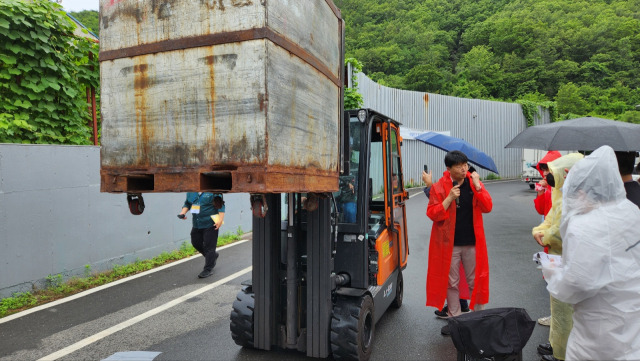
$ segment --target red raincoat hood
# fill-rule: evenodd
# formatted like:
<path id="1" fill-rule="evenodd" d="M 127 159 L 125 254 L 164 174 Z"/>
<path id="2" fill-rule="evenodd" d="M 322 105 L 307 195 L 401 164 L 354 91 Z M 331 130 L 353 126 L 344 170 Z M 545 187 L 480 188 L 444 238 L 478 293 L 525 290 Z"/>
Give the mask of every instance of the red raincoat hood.
<path id="1" fill-rule="evenodd" d="M 560 152 L 556 151 L 550 151 L 536 164 L 536 168 L 540 173 L 541 175 L 544 179 L 544 175 L 542 171 L 539 166 L 541 164 L 548 164 L 548 163 L 561 157 L 562 155 Z"/>

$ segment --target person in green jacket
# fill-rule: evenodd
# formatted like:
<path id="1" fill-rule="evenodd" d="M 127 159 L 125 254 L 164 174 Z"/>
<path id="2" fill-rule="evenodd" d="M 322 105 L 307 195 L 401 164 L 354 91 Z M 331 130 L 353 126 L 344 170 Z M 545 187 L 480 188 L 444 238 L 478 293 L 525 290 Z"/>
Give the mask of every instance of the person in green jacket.
<path id="1" fill-rule="evenodd" d="M 206 192 L 189 192 L 186 196 L 186 200 L 177 218 L 186 219 L 187 212 L 191 211 L 192 217 L 191 243 L 196 250 L 204 256 L 205 260 L 205 264 L 203 270 L 197 277 L 204 278 L 211 276 L 219 255 L 216 251 L 219 229 L 223 223 L 225 208 L 222 194 L 217 194 Z"/>

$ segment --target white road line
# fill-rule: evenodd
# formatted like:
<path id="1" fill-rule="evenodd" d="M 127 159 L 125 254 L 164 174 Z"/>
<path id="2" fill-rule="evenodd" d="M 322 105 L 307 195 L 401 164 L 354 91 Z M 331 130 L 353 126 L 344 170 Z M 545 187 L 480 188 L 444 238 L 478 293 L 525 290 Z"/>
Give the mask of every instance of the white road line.
<path id="1" fill-rule="evenodd" d="M 91 294 L 132 280 L 141 277 L 175 266 L 201 256 L 202 255 L 198 254 L 193 256 L 167 264 L 141 273 L 125 278 L 94 288 L 73 295 L 65 298 L 23 311 L 0 319 L 0 324 L 25 316 L 29 314 L 65 303 Z M 221 250 L 244 243 L 250 240 L 242 240 L 237 242 L 217 248 L 217 250 Z"/>
<path id="2" fill-rule="evenodd" d="M 45 361 L 56 360 L 61 357 L 68 355 L 76 351 L 102 339 L 124 329 L 175 306 L 201 294 L 217 287 L 245 274 L 251 271 L 251 266 L 244 269 L 211 284 L 203 287 L 190 293 L 155 308 L 137 316 L 84 339 L 58 351 L 43 357 L 37 361 Z"/>

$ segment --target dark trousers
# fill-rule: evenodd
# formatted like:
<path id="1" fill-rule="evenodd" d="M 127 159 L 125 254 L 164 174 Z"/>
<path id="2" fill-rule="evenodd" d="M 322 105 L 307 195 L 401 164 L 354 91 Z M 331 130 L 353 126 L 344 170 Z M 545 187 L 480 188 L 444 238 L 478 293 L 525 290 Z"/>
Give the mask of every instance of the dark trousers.
<path id="1" fill-rule="evenodd" d="M 214 268 L 216 261 L 216 249 L 218 237 L 218 231 L 213 227 L 204 229 L 192 228 L 190 235 L 191 235 L 191 243 L 196 250 L 204 256 L 205 262 L 204 270 L 211 270 Z"/>

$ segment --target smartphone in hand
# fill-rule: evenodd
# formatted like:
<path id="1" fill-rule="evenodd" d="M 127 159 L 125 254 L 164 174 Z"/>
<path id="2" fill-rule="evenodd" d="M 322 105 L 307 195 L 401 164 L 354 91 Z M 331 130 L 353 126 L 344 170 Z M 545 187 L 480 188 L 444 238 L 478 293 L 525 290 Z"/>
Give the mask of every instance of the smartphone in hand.
<path id="1" fill-rule="evenodd" d="M 428 173 L 428 167 L 425 163 L 424 168 L 424 172 L 427 173 Z"/>

